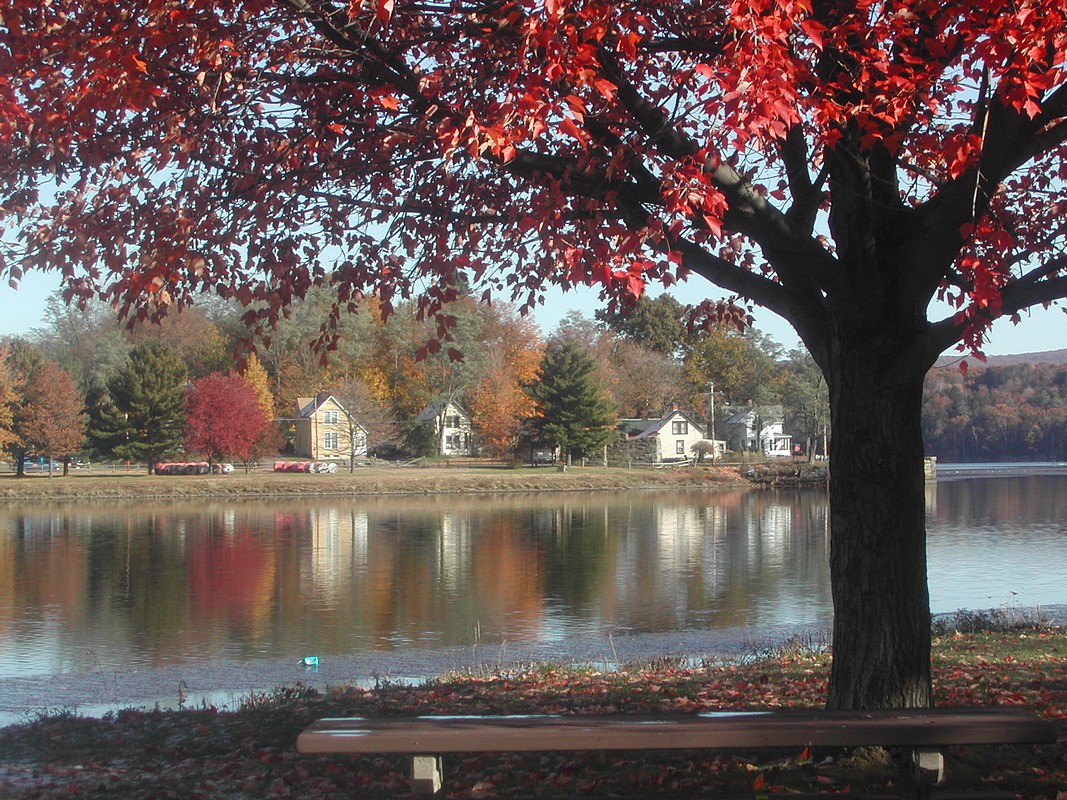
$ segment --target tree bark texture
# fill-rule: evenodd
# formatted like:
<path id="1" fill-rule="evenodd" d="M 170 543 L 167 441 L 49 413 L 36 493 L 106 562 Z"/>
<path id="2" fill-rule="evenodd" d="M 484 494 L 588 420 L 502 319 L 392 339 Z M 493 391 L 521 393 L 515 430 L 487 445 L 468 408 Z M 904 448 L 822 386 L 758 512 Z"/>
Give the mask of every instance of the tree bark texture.
<path id="1" fill-rule="evenodd" d="M 830 709 L 925 707 L 931 704 L 929 595 L 927 581 L 924 472 L 920 418 L 924 371 L 914 365 L 897 372 L 886 366 L 897 363 L 891 345 L 874 344 L 863 337 L 838 336 L 828 366 L 833 437 L 830 446 L 830 500 L 831 522 L 830 563 L 834 609 L 833 656 L 828 703 Z"/>

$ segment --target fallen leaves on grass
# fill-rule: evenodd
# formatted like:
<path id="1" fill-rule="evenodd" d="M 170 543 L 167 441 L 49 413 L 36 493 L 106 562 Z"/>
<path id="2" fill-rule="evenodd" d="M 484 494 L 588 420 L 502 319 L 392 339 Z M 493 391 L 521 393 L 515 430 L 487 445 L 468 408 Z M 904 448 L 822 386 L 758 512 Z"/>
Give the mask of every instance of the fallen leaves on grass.
<path id="1" fill-rule="evenodd" d="M 68 797 L 157 798 L 384 798 L 409 793 L 403 756 L 350 757 L 296 754 L 295 737 L 310 721 L 325 716 L 379 716 L 413 714 L 622 713 L 681 713 L 705 710 L 821 706 L 825 696 L 829 657 L 800 653 L 754 664 L 693 668 L 668 662 L 617 672 L 548 668 L 492 677 L 457 677 L 416 686 L 391 685 L 320 692 L 303 687 L 279 690 L 233 713 L 204 709 L 175 712 L 129 710 L 100 720 L 61 716 L 0 730 L 0 795 L 16 800 Z M 821 794 L 881 790 L 894 779 L 893 766 L 866 752 L 832 758 L 806 750 L 799 752 L 548 753 L 456 756 L 447 760 L 445 779 L 450 798 L 499 798 L 561 795 L 638 796 L 724 792 L 772 794 L 794 791 Z M 1055 719 L 1067 719 L 1067 633 L 956 636 L 937 643 L 934 661 L 938 704 L 1024 705 Z M 1062 744 L 1030 748 L 959 748 L 948 756 L 950 782 L 960 788 L 991 786 L 1026 797 L 1065 800 L 1067 749 Z"/>

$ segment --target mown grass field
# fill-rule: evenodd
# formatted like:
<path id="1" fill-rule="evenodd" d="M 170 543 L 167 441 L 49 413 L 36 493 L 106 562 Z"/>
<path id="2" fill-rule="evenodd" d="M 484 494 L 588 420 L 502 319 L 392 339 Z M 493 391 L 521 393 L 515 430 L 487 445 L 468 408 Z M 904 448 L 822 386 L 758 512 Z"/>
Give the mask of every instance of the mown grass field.
<path id="1" fill-rule="evenodd" d="M 125 470 L 110 471 L 104 467 L 53 477 L 37 473 L 19 479 L 12 474 L 0 475 L 0 501 L 47 499 L 108 499 L 141 498 L 314 496 L 618 490 L 664 487 L 710 487 L 742 484 L 737 467 L 680 469 L 635 469 L 592 467 L 573 467 L 562 473 L 551 467 L 515 467 L 457 466 L 357 468 L 353 473 L 343 469 L 332 475 L 278 473 L 264 469 L 247 474 L 240 470 L 230 475 L 159 476 Z"/>

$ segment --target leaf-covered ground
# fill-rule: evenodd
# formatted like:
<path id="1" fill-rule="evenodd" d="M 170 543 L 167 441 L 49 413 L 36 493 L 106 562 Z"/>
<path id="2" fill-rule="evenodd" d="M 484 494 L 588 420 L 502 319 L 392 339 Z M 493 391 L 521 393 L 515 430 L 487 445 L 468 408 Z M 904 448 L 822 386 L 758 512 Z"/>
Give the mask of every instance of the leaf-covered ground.
<path id="1" fill-rule="evenodd" d="M 171 712 L 124 711 L 103 720 L 58 716 L 0 730 L 0 796 L 7 798 L 342 798 L 382 798 L 408 795 L 405 758 L 397 757 L 341 757 L 296 754 L 293 744 L 301 728 L 318 717 L 351 715 L 656 712 L 820 706 L 825 692 L 828 657 L 799 651 L 743 665 L 695 667 L 667 662 L 611 673 L 545 667 L 507 676 L 455 677 L 418 686 L 386 685 L 371 689 L 340 689 L 323 693 L 300 687 L 274 692 L 233 713 L 204 709 Z M 446 762 L 447 795 L 457 798 L 523 798 L 547 796 L 762 796 L 800 794 L 892 793 L 896 768 L 879 752 L 674 752 L 455 756 Z M 1067 632 L 1049 631 L 955 635 L 938 640 L 935 649 L 937 703 L 944 705 L 1021 705 L 1060 721 L 1060 743 L 1048 746 L 960 748 L 947 755 L 948 791 L 978 789 L 1023 798 L 1067 799 Z"/>

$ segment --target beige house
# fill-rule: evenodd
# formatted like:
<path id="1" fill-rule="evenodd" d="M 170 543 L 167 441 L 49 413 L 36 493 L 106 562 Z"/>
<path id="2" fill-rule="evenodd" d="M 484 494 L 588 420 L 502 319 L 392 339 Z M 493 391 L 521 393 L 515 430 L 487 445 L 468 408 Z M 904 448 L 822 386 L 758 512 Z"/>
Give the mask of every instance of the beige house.
<path id="1" fill-rule="evenodd" d="M 702 424 L 692 416 L 674 407 L 666 412 L 662 417 L 653 419 L 620 419 L 619 426 L 626 455 L 634 460 L 656 464 L 687 460 L 696 457 L 694 446 L 702 442 L 714 447 L 716 457 L 722 454 L 725 443 L 706 439 Z M 621 453 L 615 452 L 613 457 L 620 457 Z"/>
<path id="2" fill-rule="evenodd" d="M 295 450 L 296 455 L 318 460 L 349 460 L 367 455 L 367 430 L 353 418 L 339 401 L 331 395 L 320 394 L 312 398 L 303 397 L 297 399 Z"/>
<path id="3" fill-rule="evenodd" d="M 420 424 L 432 425 L 439 455 L 446 456 L 469 456 L 474 454 L 471 419 L 465 410 L 453 401 L 432 404 L 423 409 L 418 418 Z"/>

